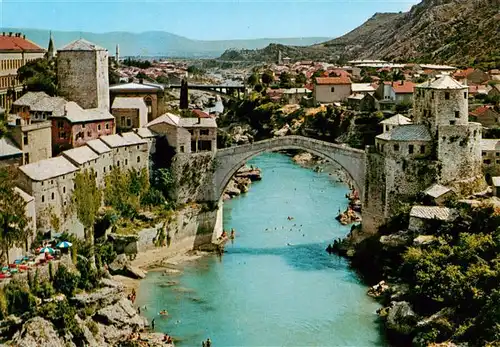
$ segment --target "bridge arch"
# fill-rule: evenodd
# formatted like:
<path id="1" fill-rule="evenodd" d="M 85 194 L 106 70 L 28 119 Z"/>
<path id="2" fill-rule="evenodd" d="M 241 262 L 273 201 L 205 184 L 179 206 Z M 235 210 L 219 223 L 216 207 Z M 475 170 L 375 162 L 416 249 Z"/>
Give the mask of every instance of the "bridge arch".
<path id="1" fill-rule="evenodd" d="M 317 140 L 301 136 L 286 136 L 255 142 L 251 144 L 239 146 L 218 150 L 216 157 L 216 170 L 214 176 L 214 200 L 218 200 L 222 195 L 230 180 L 239 168 L 243 166 L 247 161 L 265 152 L 274 152 L 282 150 L 295 149 L 306 151 L 317 156 L 335 163 L 339 165 L 347 174 L 362 198 L 364 192 L 365 178 L 365 155 L 364 151 L 345 146 Z"/>

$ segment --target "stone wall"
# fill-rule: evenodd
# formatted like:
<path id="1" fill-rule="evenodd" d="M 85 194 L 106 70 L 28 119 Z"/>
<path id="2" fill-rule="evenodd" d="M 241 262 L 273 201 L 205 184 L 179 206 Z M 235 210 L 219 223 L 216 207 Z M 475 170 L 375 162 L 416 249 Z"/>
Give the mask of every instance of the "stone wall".
<path id="1" fill-rule="evenodd" d="M 97 51 L 58 51 L 57 60 L 57 71 L 59 87 L 59 93 L 68 100 L 75 102 L 85 109 L 97 108 L 101 108 L 109 110 L 109 92 L 108 69 L 108 55 L 107 51 Z"/>
<path id="2" fill-rule="evenodd" d="M 384 169 L 385 165 L 385 158 L 371 146 L 367 146 L 366 150 L 365 183 L 364 191 L 365 191 L 362 210 L 362 227 L 363 231 L 369 234 L 376 233 L 379 226 L 385 222 L 386 188 L 386 173 Z"/>
<path id="3" fill-rule="evenodd" d="M 25 154 L 25 164 L 46 159 L 52 157 L 51 122 L 45 121 L 43 122 L 38 122 L 22 126 L 17 126 L 13 128 L 11 134 L 14 140 Z M 27 144 L 24 144 L 23 134 L 27 134 L 28 138 Z M 26 159 L 26 154 L 28 155 Z"/>

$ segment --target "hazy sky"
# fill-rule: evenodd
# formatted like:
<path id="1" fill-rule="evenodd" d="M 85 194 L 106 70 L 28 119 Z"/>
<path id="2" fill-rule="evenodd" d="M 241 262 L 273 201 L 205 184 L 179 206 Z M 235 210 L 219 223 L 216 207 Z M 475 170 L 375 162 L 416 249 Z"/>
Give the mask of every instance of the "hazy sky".
<path id="1" fill-rule="evenodd" d="M 156 30 L 169 32 L 194 39 L 204 39 L 208 40 L 277 37 L 302 37 L 313 36 L 334 37 L 339 36 L 353 29 L 377 12 L 391 12 L 406 11 L 420 0 L 379 1 L 375 0 L 356 1 L 342 0 L 276 0 L 272 1 L 258 0 L 221 0 L 217 1 L 195 0 L 151 0 L 147 1 L 117 0 L 94 1 L 90 0 L 58 0 L 54 1 L 36 0 L 0 0 L 0 27 L 16 27 L 59 30 L 100 32 L 117 31 L 139 32 Z"/>

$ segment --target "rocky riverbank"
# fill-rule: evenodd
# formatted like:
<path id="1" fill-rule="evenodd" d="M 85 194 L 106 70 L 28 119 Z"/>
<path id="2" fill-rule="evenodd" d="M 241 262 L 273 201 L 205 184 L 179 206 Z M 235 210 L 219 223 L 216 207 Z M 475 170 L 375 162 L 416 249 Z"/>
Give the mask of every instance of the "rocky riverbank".
<path id="1" fill-rule="evenodd" d="M 249 191 L 252 182 L 256 181 L 260 181 L 262 178 L 262 174 L 259 168 L 244 166 L 237 171 L 230 181 L 224 192 L 223 199 L 227 200 L 240 195 Z"/>
<path id="2" fill-rule="evenodd" d="M 167 346 L 163 339 L 165 334 L 155 333 L 150 329 L 150 325 L 144 317 L 140 316 L 130 300 L 126 297 L 125 288 L 121 283 L 104 277 L 99 283 L 100 288 L 90 293 L 82 292 L 68 298 L 68 304 L 77 311 L 74 317 L 62 316 L 63 321 L 59 324 L 51 320 L 50 315 L 30 317 L 26 314 L 19 316 L 12 315 L 1 321 L 0 328 L 2 337 L 9 337 L 5 345 L 24 347 L 45 347 L 82 346 L 95 347 L 118 346 Z M 55 308 L 57 304 L 66 300 L 63 293 L 49 299 L 39 300 L 38 312 L 49 312 Z M 63 335 L 60 333 L 61 325 L 65 325 L 70 331 Z M 68 321 L 72 322 L 70 327 Z"/>

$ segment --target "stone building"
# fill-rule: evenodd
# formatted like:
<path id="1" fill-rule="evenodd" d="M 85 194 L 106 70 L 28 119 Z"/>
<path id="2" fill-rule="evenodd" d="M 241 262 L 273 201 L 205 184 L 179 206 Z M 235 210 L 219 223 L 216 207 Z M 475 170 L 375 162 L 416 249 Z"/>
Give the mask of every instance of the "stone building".
<path id="1" fill-rule="evenodd" d="M 96 139 L 102 136 L 110 135 L 115 132 L 115 120 L 108 110 L 102 108 L 86 109 L 82 109 L 79 105 L 74 102 L 67 102 L 64 106 L 62 114 L 51 117 L 52 125 L 52 142 L 54 156 L 63 150 L 84 145 L 88 141 Z"/>
<path id="2" fill-rule="evenodd" d="M 140 170 L 144 168 L 149 169 L 149 163 L 148 142 L 132 132 L 128 133 L 123 133 L 121 136 L 117 134 L 101 137 L 100 140 L 111 149 L 113 161 L 112 165 L 122 169 L 123 170 L 127 170 L 131 169 Z"/>
<path id="3" fill-rule="evenodd" d="M 315 103 L 330 103 L 343 101 L 347 99 L 352 93 L 351 86 L 351 80 L 347 77 L 317 77 L 315 81 L 313 94 Z"/>
<path id="4" fill-rule="evenodd" d="M 80 146 L 82 147 L 75 148 L 62 152 L 62 156 L 69 160 L 75 166 L 82 170 L 94 170 L 96 177 L 96 182 L 101 185 L 103 185 L 105 176 L 109 169 L 109 163 L 112 161 L 108 159 L 106 154 L 99 154 L 93 150 L 90 146 Z"/>
<path id="5" fill-rule="evenodd" d="M 37 229 L 45 232 L 49 230 L 64 231 L 70 231 L 78 236 L 83 236 L 83 228 L 73 216 L 70 210 L 71 198 L 74 185 L 73 181 L 78 168 L 63 156 L 59 156 L 29 164 L 19 167 L 18 186 L 28 194 L 34 197 L 37 223 Z"/>
<path id="6" fill-rule="evenodd" d="M 400 81 L 386 81 L 380 84 L 376 90 L 375 93 L 378 99 L 378 105 L 379 109 L 384 110 L 392 109 L 396 105 L 411 104 L 413 100 L 413 95 L 415 86 L 414 82 L 402 80 Z"/>
<path id="7" fill-rule="evenodd" d="M 468 122 L 468 88 L 454 80 L 447 74 L 435 80 L 416 86 L 414 95 L 413 124 L 398 125 L 376 137 L 375 146 L 368 146 L 366 150 L 366 176 L 365 199 L 363 207 L 363 228 L 368 232 L 373 232 L 391 216 L 397 212 L 402 202 L 413 200 L 416 195 L 436 183 L 449 187 L 460 196 L 484 189 L 485 184 L 481 168 L 481 124 Z"/>
<path id="8" fill-rule="evenodd" d="M 496 127 L 500 126 L 500 113 L 495 110 L 493 106 L 482 106 L 469 113 L 469 120 L 480 123 L 483 127 L 488 128 Z"/>
<path id="9" fill-rule="evenodd" d="M 50 121 L 32 121 L 29 119 L 24 119 L 16 116 L 12 121 L 9 122 L 10 135 L 17 145 L 23 154 L 23 165 L 42 160 L 52 157 L 51 125 Z"/>
<path id="10" fill-rule="evenodd" d="M 0 168 L 10 166 L 15 167 L 19 166 L 23 164 L 23 153 L 19 147 L 9 138 L 4 136 L 0 138 Z"/>
<path id="11" fill-rule="evenodd" d="M 496 176 L 500 176 L 500 139 L 481 139 L 481 145 L 482 163 L 483 171 L 486 176 L 487 181 L 490 181 L 491 177 Z"/>
<path id="12" fill-rule="evenodd" d="M 370 112 L 375 110 L 376 104 L 376 100 L 373 95 L 373 93 L 354 93 L 349 96 L 347 100 L 348 105 L 353 109 L 359 111 L 366 112 Z"/>
<path id="13" fill-rule="evenodd" d="M 168 113 L 147 124 L 147 128 L 155 132 L 160 136 L 165 136 L 170 146 L 174 148 L 177 153 L 193 153 L 207 151 L 215 152 L 217 148 L 217 125 L 214 118 L 182 118 L 173 114 Z"/>
<path id="14" fill-rule="evenodd" d="M 116 122 L 116 126 L 119 131 L 127 130 L 144 127 L 148 122 L 148 108 L 145 103 L 143 98 L 137 97 L 116 97 L 113 101 L 111 112 L 115 118 Z"/>
<path id="15" fill-rule="evenodd" d="M 379 123 L 382 127 L 384 133 L 388 132 L 396 127 L 403 125 L 412 124 L 412 120 L 400 114 L 397 114 L 380 122 Z"/>
<path id="16" fill-rule="evenodd" d="M 96 108 L 109 110 L 110 106 L 109 91 L 108 68 L 108 54 L 107 50 L 92 43 L 84 39 L 78 39 L 59 49 L 57 56 L 57 72 L 60 95 L 69 101 L 73 101 L 80 105 L 83 109 L 92 109 Z"/>
<path id="17" fill-rule="evenodd" d="M 410 231 L 419 232 L 424 232 L 427 228 L 437 225 L 434 223 L 438 222 L 439 223 L 450 222 L 457 218 L 458 214 L 456 210 L 451 208 L 436 206 L 413 206 L 410 212 L 409 229 Z"/>
<path id="18" fill-rule="evenodd" d="M 22 33 L 3 32 L 0 38 L 0 108 L 5 109 L 8 113 L 13 102 L 22 95 L 23 87 L 17 78 L 17 72 L 20 67 L 31 61 L 44 57 L 45 50 L 27 39 Z"/>
<path id="19" fill-rule="evenodd" d="M 143 98 L 148 110 L 147 119 L 148 122 L 152 121 L 165 112 L 165 107 L 164 88 L 162 85 L 151 83 L 146 83 L 141 81 L 141 83 L 132 83 L 120 84 L 112 86 L 109 89 L 111 101 L 113 104 L 115 97 L 138 97 Z"/>

